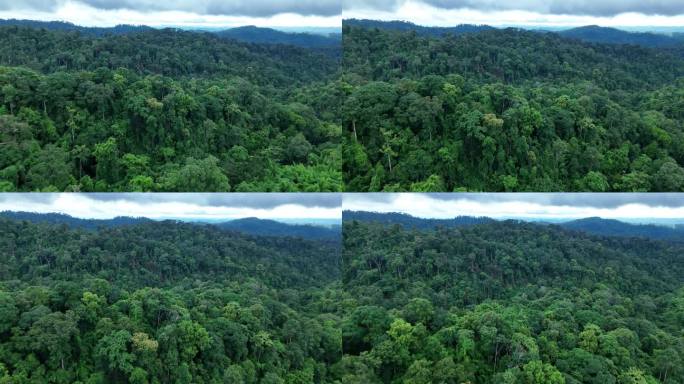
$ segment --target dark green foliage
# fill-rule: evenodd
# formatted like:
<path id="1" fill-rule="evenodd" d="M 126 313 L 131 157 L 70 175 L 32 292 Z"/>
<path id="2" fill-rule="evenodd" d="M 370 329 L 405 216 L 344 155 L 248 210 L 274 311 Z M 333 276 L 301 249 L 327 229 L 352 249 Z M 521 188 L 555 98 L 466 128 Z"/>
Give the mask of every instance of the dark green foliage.
<path id="1" fill-rule="evenodd" d="M 356 221 L 344 221 L 343 274 L 344 287 L 354 299 L 342 326 L 347 382 L 382 383 L 530 383 L 534 384 L 625 383 L 680 383 L 684 381 L 684 336 L 681 325 L 684 318 L 684 247 L 677 243 L 647 240 L 589 236 L 552 226 L 515 222 L 499 222 L 465 227 L 412 230 L 400 226 Z"/>
<path id="2" fill-rule="evenodd" d="M 222 222 L 212 223 L 200 222 L 192 223 L 198 225 L 212 225 L 221 229 L 261 236 L 298 237 L 306 239 L 313 239 L 339 241 L 341 234 L 341 226 L 335 225 L 330 227 L 296 224 L 288 224 L 276 221 L 254 218 L 245 218 Z M 44 214 L 26 212 L 0 211 L 0 217 L 16 220 L 22 220 L 37 223 L 64 224 L 71 228 L 80 228 L 90 230 L 94 230 L 104 227 L 121 227 L 154 222 L 147 218 L 118 217 L 111 219 L 80 219 L 68 215 L 52 213 Z"/>
<path id="3" fill-rule="evenodd" d="M 676 32 L 671 35 L 662 33 L 644 32 L 631 32 L 613 28 L 590 25 L 580 27 L 558 30 L 535 29 L 530 31 L 541 33 L 555 33 L 562 36 L 588 42 L 614 44 L 628 44 L 649 47 L 655 47 L 684 48 L 684 40 L 681 33 Z M 345 25 L 393 31 L 415 32 L 420 35 L 426 36 L 441 37 L 448 34 L 455 35 L 493 30 L 497 28 L 486 25 L 480 25 L 464 24 L 452 27 L 423 26 L 404 21 L 389 21 L 349 19 L 344 21 Z"/>
<path id="4" fill-rule="evenodd" d="M 68 32 L 10 26 L 0 28 L 0 41 L 4 42 L 0 60 L 5 65 L 26 67 L 45 73 L 60 71 L 92 71 L 102 68 L 113 70 L 123 68 L 143 74 L 155 74 L 172 77 L 217 75 L 226 76 L 239 76 L 259 85 L 287 87 L 297 83 L 328 80 L 337 72 L 336 60 L 315 51 L 292 46 L 249 44 L 219 38 L 213 34 L 204 32 L 193 32 L 171 29 L 158 30 L 152 29 L 139 33 L 94 37 L 75 32 Z"/>
<path id="5" fill-rule="evenodd" d="M 461 216 L 451 219 L 426 219 L 414 217 L 410 215 L 401 213 L 382 213 L 358 211 L 343 211 L 343 221 L 358 221 L 373 222 L 385 224 L 398 224 L 407 228 L 428 229 L 439 227 L 454 227 L 474 225 L 494 222 L 493 219 L 485 217 L 477 217 Z"/>
<path id="6" fill-rule="evenodd" d="M 339 242 L 312 241 L 292 238 L 258 237 L 228 232 L 212 227 L 170 222 L 142 224 L 89 231 L 69 229 L 66 225 L 42 224 L 0 219 L 0 363 L 0 383 L 334 383 L 335 379 L 333 368 L 341 359 L 340 305 L 344 300 L 339 284 Z"/>
<path id="7" fill-rule="evenodd" d="M 102 227 L 116 227 L 140 224 L 153 221 L 151 219 L 145 218 L 121 217 L 105 220 L 81 219 L 64 214 L 54 213 L 40 213 L 26 212 L 4 211 L 0 213 L 0 217 L 13 220 L 22 221 L 27 221 L 35 223 L 64 224 L 71 228 L 80 228 L 89 230 L 93 230 Z"/>
<path id="8" fill-rule="evenodd" d="M 678 224 L 673 227 L 663 225 L 645 224 L 633 224 L 610 219 L 604 219 L 597 217 L 591 217 L 552 224 L 548 222 L 539 221 L 538 225 L 555 225 L 572 230 L 603 236 L 638 237 L 674 241 L 684 241 L 684 225 Z M 418 218 L 404 213 L 384 213 L 357 211 L 343 211 L 343 220 L 350 221 L 374 222 L 388 225 L 397 224 L 409 229 L 435 229 L 441 227 L 461 227 L 481 224 L 494 223 L 496 220 L 486 217 L 477 217 L 461 216 L 450 219 L 432 219 Z"/>
<path id="9" fill-rule="evenodd" d="M 341 34 L 333 33 L 328 35 L 309 33 L 295 33 L 285 32 L 269 28 L 250 26 L 244 26 L 224 30 L 212 31 L 207 31 L 223 38 L 228 38 L 250 43 L 291 45 L 309 48 L 325 48 L 324 51 L 336 57 L 340 57 Z M 113 27 L 83 27 L 68 22 L 54 21 L 18 20 L 14 19 L 0 20 L 0 26 L 14 26 L 57 31 L 68 31 L 77 32 L 85 36 L 94 36 L 121 35 L 154 30 L 154 28 L 146 26 L 120 25 Z"/>
<path id="10" fill-rule="evenodd" d="M 460 191 L 464 190 L 513 191 L 684 191 L 684 114 L 684 95 L 681 91 L 684 74 L 684 59 L 665 51 L 633 46 L 590 44 L 563 38 L 555 34 L 506 29 L 440 37 L 426 37 L 414 32 L 399 32 L 345 25 L 343 29 L 345 53 L 343 65 L 345 82 L 343 168 L 347 191 Z"/>
<path id="11" fill-rule="evenodd" d="M 452 27 L 429 27 L 417 25 L 410 22 L 402 21 L 385 21 L 362 19 L 364 20 L 354 19 L 345 19 L 344 24 L 348 26 L 356 26 L 366 28 L 376 28 L 384 30 L 412 32 L 413 31 L 420 35 L 439 37 L 449 34 L 454 35 L 469 33 L 473 33 L 495 29 L 494 27 L 483 25 L 478 25 L 464 24 Z"/>
<path id="12" fill-rule="evenodd" d="M 72 23 L 60 21 L 45 21 L 29 20 L 7 19 L 2 19 L 0 22 L 0 26 L 18 26 L 61 31 L 77 31 L 85 35 L 98 36 L 124 34 L 146 31 L 153 28 L 145 26 L 123 25 L 118 25 L 114 27 L 84 27 L 76 25 Z"/>
<path id="13" fill-rule="evenodd" d="M 3 190 L 40 191 L 337 191 L 341 189 L 337 88 L 335 78 L 338 68 L 337 60 L 314 50 L 282 45 L 245 44 L 208 34 L 170 30 L 150 30 L 137 33 L 97 37 L 78 33 L 16 27 L 0 27 L 0 64 L 7 67 L 0 67 L 0 138 L 4 146 L 0 159 L 0 186 Z"/>

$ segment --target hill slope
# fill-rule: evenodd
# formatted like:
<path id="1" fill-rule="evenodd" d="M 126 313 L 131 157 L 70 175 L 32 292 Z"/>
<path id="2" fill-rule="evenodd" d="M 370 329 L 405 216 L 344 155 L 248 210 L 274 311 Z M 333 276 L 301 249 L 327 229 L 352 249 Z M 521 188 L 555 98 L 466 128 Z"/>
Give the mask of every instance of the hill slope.
<path id="1" fill-rule="evenodd" d="M 640 237 L 669 240 L 684 241 L 684 226 L 679 225 L 673 228 L 664 226 L 636 224 L 627 223 L 616 220 L 604 219 L 596 217 L 591 217 L 572 221 L 560 224 L 561 227 L 574 230 L 582 231 L 598 235 L 607 236 L 636 237 Z"/>
<path id="2" fill-rule="evenodd" d="M 228 38 L 250 43 L 291 45 L 309 48 L 339 48 L 342 35 L 336 34 L 324 35 L 320 34 L 285 32 L 270 28 L 251 26 L 244 26 L 209 32 L 224 38 Z M 83 35 L 101 37 L 109 35 L 121 35 L 147 31 L 158 30 L 149 26 L 119 25 L 112 27 L 85 27 L 62 21 L 40 21 L 32 20 L 0 19 L 0 26 L 29 27 L 35 29 L 43 29 L 53 31 L 65 31 L 78 32 Z M 197 30 L 187 30 L 188 32 L 205 33 Z"/>
<path id="3" fill-rule="evenodd" d="M 553 225 L 566 229 L 599 236 L 634 237 L 647 238 L 658 240 L 684 241 L 684 226 L 678 225 L 673 228 L 665 226 L 626 223 L 618 220 L 590 217 L 556 224 L 552 224 L 542 221 L 537 221 L 531 224 L 540 226 Z M 429 219 L 416 217 L 402 213 L 384 213 L 357 211 L 343 211 L 343 222 L 359 221 L 369 223 L 377 223 L 385 225 L 392 225 L 397 224 L 409 229 L 435 229 L 439 227 L 463 227 L 501 222 L 491 218 L 485 217 L 460 216 L 450 219 Z M 512 223 L 519 222 L 515 220 L 506 220 Z"/>
<path id="4" fill-rule="evenodd" d="M 316 375 L 318 382 L 328 384 L 338 380 L 330 368 L 341 358 L 338 307 L 332 299 L 341 296 L 338 284 L 340 256 L 339 244 L 290 238 L 262 237 L 224 231 L 215 227 L 169 222 L 154 222 L 89 231 L 44 223 L 40 224 L 0 218 L 0 351 L 0 380 L 14 383 L 25 381 L 45 383 L 53 381 L 125 383 L 136 382 L 230 382 L 287 380 L 293 382 Z"/>
<path id="5" fill-rule="evenodd" d="M 433 229 L 437 227 L 455 227 L 481 224 L 494 222 L 493 218 L 461 216 L 450 219 L 428 219 L 415 217 L 404 213 L 384 213 L 357 211 L 343 211 L 343 221 L 352 221 L 354 220 L 368 222 L 372 222 L 384 224 L 398 224 L 407 228 L 428 229 Z"/>
<path id="6" fill-rule="evenodd" d="M 285 224 L 277 221 L 253 218 L 244 218 L 221 223 L 213 224 L 222 229 L 248 233 L 261 236 L 279 236 L 300 237 L 310 239 L 316 239 L 339 240 L 341 237 L 341 229 L 339 226 L 327 227 L 310 225 L 292 224 Z"/>
<path id="7" fill-rule="evenodd" d="M 639 45 L 647 47 L 673 47 L 682 44 L 682 40 L 675 37 L 663 34 L 640 32 L 629 32 L 614 28 L 603 27 L 592 25 L 556 32 L 562 36 L 577 39 L 589 42 L 613 44 L 624 44 Z"/>
<path id="8" fill-rule="evenodd" d="M 38 29 L 42 29 L 58 31 L 76 31 L 86 35 L 96 36 L 115 35 L 119 35 L 132 33 L 152 30 L 153 28 L 146 26 L 124 25 L 118 25 L 114 27 L 85 27 L 76 25 L 72 23 L 60 21 L 44 21 L 28 20 L 6 19 L 0 19 L 0 26 L 8 26 L 29 27 Z"/>
<path id="9" fill-rule="evenodd" d="M 594 25 L 589 25 L 574 28 L 550 32 L 543 29 L 531 31 L 542 33 L 554 33 L 563 37 L 588 42 L 610 44 L 625 44 L 656 48 L 684 48 L 684 41 L 679 34 L 668 35 L 660 33 L 642 32 L 632 32 L 619 29 Z M 348 19 L 342 21 L 344 25 L 392 31 L 414 32 L 422 36 L 443 37 L 448 34 L 455 35 L 488 31 L 499 29 L 488 25 L 475 25 L 465 24 L 449 27 L 424 26 L 404 21 L 391 21 Z"/>
<path id="10" fill-rule="evenodd" d="M 618 383 L 636 377 L 643 382 L 676 383 L 684 380 L 684 339 L 681 333 L 682 310 L 680 303 L 684 298 L 684 247 L 667 242 L 640 239 L 600 238 L 551 226 L 517 222 L 498 222 L 475 226 L 419 231 L 375 223 L 355 221 L 344 223 L 343 276 L 345 287 L 355 299 L 351 314 L 343 321 L 343 346 L 350 370 L 348 381 L 394 383 L 399 382 L 542 383 Z"/>
<path id="11" fill-rule="evenodd" d="M 306 239 L 339 240 L 341 235 L 339 226 L 328 227 L 309 225 L 288 224 L 272 220 L 253 218 L 243 218 L 224 222 L 207 224 L 203 222 L 197 222 L 189 224 L 214 226 L 223 230 L 228 230 L 258 236 L 299 237 Z M 47 213 L 47 214 L 24 212 L 5 211 L 0 213 L 0 217 L 20 221 L 28 221 L 34 223 L 64 224 L 73 229 L 80 228 L 90 230 L 127 226 L 157 222 L 147 218 L 118 217 L 113 219 L 82 219 L 63 214 Z"/>
<path id="12" fill-rule="evenodd" d="M 311 48 L 329 48 L 340 47 L 341 41 L 341 36 L 337 35 L 328 36 L 309 33 L 292 33 L 279 31 L 274 29 L 251 26 L 243 26 L 215 32 L 219 37 L 230 38 L 253 43 L 270 44 L 279 44 L 292 45 Z"/>
<path id="13" fill-rule="evenodd" d="M 151 222 L 153 220 L 145 218 L 117 217 L 113 219 L 102 220 L 82 219 L 63 214 L 53 213 L 38 213 L 28 212 L 4 211 L 0 213 L 0 217 L 20 221 L 26 221 L 34 223 L 64 224 L 72 228 L 79 228 L 92 230 L 104 227 L 115 227 L 141 224 Z"/>
<path id="14" fill-rule="evenodd" d="M 463 24 L 451 27 L 430 27 L 418 25 L 410 22 L 402 21 L 385 21 L 362 19 L 344 19 L 343 26 L 350 26 L 368 28 L 374 28 L 391 31 L 410 31 L 415 32 L 420 35 L 438 37 L 444 36 L 448 34 L 457 35 L 486 31 L 495 29 L 494 27 L 483 25 L 477 25 Z"/>
<path id="15" fill-rule="evenodd" d="M 74 31 L 58 31 L 28 27 L 0 26 L 0 139 L 5 145 L 0 156 L 0 189 L 7 191 L 184 191 L 188 192 L 267 191 L 337 191 L 341 189 L 338 113 L 340 88 L 335 85 L 340 62 L 324 49 L 310 49 L 288 45 L 245 43 L 204 32 L 190 32 L 171 29 L 151 30 L 119 35 L 93 36 Z"/>
<path id="16" fill-rule="evenodd" d="M 684 191 L 684 154 L 679 144 L 683 142 L 684 96 L 680 91 L 684 78 L 684 59 L 670 50 L 628 45 L 590 43 L 566 38 L 554 33 L 542 33 L 509 28 L 437 37 L 410 32 L 346 25 L 344 29 L 344 48 L 343 67 L 352 87 L 343 107 L 344 138 L 343 167 L 346 190 L 357 192 L 403 191 L 418 192 L 485 191 L 515 192 L 554 191 L 661 191 Z"/>

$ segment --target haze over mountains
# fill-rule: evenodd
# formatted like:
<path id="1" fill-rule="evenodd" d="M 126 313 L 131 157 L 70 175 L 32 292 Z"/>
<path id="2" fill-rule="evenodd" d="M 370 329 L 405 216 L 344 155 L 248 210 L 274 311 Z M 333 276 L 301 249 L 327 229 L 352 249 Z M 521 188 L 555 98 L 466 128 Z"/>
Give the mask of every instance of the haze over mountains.
<path id="1" fill-rule="evenodd" d="M 283 44 L 309 48 L 332 48 L 339 47 L 341 40 L 341 34 L 337 33 L 326 34 L 306 32 L 287 32 L 271 28 L 251 26 L 242 26 L 240 27 L 211 30 L 191 30 L 200 33 L 211 33 L 223 38 L 228 38 L 244 42 L 266 44 Z M 74 31 L 89 36 L 95 36 L 118 35 L 148 31 L 157 29 L 148 26 L 120 25 L 113 27 L 86 27 L 67 22 L 57 21 L 43 21 L 10 19 L 8 20 L 0 20 L 0 26 L 14 26 L 36 28 L 58 31 Z"/>
<path id="2" fill-rule="evenodd" d="M 201 225 L 210 225 L 225 230 L 239 232 L 257 236 L 292 237 L 298 237 L 307 239 L 334 240 L 340 239 L 340 225 L 330 226 L 321 226 L 306 224 L 288 224 L 273 220 L 262 219 L 251 217 L 212 223 L 197 221 L 188 221 L 191 223 Z M 141 217 L 136 218 L 130 217 L 119 217 L 101 220 L 76 218 L 69 215 L 57 213 L 40 213 L 5 211 L 0 213 L 0 218 L 26 221 L 34 223 L 65 224 L 70 227 L 91 230 L 95 230 L 99 228 L 107 228 L 138 225 L 156 221 L 149 218 Z"/>
<path id="3" fill-rule="evenodd" d="M 540 225 L 557 225 L 565 229 L 603 236 L 630 237 L 636 237 L 677 241 L 684 241 L 684 225 L 680 224 L 670 227 L 651 224 L 634 224 L 623 222 L 618 220 L 595 217 L 591 217 L 561 222 L 551 222 L 538 219 L 524 220 L 534 222 Z M 500 221 L 487 217 L 458 216 L 451 219 L 442 219 L 420 218 L 402 213 L 386 213 L 351 211 L 343 211 L 343 222 L 353 221 L 374 222 L 385 224 L 399 224 L 406 228 L 427 229 L 438 227 L 461 227 L 492 223 Z"/>

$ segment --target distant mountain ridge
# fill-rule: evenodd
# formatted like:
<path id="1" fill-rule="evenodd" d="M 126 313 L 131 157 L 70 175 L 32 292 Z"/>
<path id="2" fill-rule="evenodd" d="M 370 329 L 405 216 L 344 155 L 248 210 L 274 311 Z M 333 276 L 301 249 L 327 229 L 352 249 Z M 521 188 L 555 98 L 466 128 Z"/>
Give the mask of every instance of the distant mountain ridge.
<path id="1" fill-rule="evenodd" d="M 679 48 L 684 49 L 684 33 L 674 33 L 670 35 L 648 32 L 631 32 L 615 28 L 590 25 L 570 29 L 560 30 L 530 29 L 530 31 L 541 33 L 554 33 L 563 37 L 592 43 L 611 44 L 627 44 L 655 48 Z M 414 31 L 420 35 L 435 37 L 441 37 L 447 34 L 458 35 L 469 33 L 476 33 L 498 29 L 488 25 L 481 25 L 463 24 L 451 27 L 437 27 L 423 26 L 405 21 L 387 21 L 373 20 L 347 19 L 343 21 L 343 26 L 353 26 L 367 28 L 376 28 L 384 30 L 401 31 Z"/>
<path id="2" fill-rule="evenodd" d="M 303 33 L 285 32 L 273 29 L 253 26 L 243 26 L 215 32 L 218 36 L 226 38 L 232 38 L 236 40 L 247 42 L 265 44 L 284 44 L 315 48 L 326 48 L 339 46 L 341 43 L 341 34 L 322 35 L 309 33 Z"/>
<path id="3" fill-rule="evenodd" d="M 192 222 L 190 224 L 203 225 L 210 225 L 225 230 L 239 232 L 257 236 L 288 237 L 299 237 L 307 239 L 324 240 L 339 240 L 341 229 L 340 225 L 329 227 L 301 224 L 288 224 L 272 220 L 253 218 L 246 218 L 216 223 Z M 96 230 L 100 228 L 106 228 L 137 225 L 156 222 L 148 218 L 118 217 L 111 219 L 82 219 L 59 213 L 47 213 L 47 214 L 27 212 L 4 211 L 0 213 L 0 218 L 38 223 L 57 224 L 64 224 L 72 228 L 79 228 L 89 230 Z"/>
<path id="4" fill-rule="evenodd" d="M 287 224 L 273 220 L 264 219 L 260 219 L 252 217 L 233 220 L 220 223 L 214 225 L 219 228 L 226 230 L 230 230 L 247 233 L 255 235 L 270 236 L 282 236 L 299 237 L 311 239 L 339 239 L 341 231 L 341 226 L 327 227 L 303 224 Z"/>
<path id="5" fill-rule="evenodd" d="M 111 227 L 137 225 L 154 221 L 148 218 L 118 217 L 111 219 L 96 220 L 76 218 L 66 214 L 56 213 L 45 213 L 45 214 L 29 212 L 3 211 L 0 214 L 0 218 L 5 218 L 15 220 L 29 221 L 35 223 L 60 224 L 65 224 L 73 228 L 80 228 L 90 230 L 94 230 L 103 227 Z"/>
<path id="6" fill-rule="evenodd" d="M 375 28 L 387 30 L 402 31 L 414 31 L 421 35 L 437 37 L 443 36 L 447 34 L 460 35 L 460 34 L 473 33 L 495 29 L 494 27 L 486 25 L 481 25 L 463 24 L 451 27 L 432 27 L 422 26 L 406 21 L 384 21 L 364 19 L 345 19 L 342 26 L 354 26 L 368 28 Z"/>
<path id="7" fill-rule="evenodd" d="M 684 241 L 684 225 L 677 225 L 674 227 L 669 227 L 650 224 L 636 224 L 626 223 L 618 220 L 595 217 L 590 217 L 557 224 L 566 229 L 581 231 L 604 236 L 631 237 L 644 237 L 656 239 L 675 240 Z"/>
<path id="8" fill-rule="evenodd" d="M 573 38 L 588 42 L 598 43 L 619 44 L 642 45 L 640 46 L 663 48 L 664 47 L 673 47 L 683 43 L 684 39 L 668 35 L 646 32 L 630 32 L 614 28 L 591 25 L 555 32 L 560 35 L 569 38 Z"/>
<path id="9" fill-rule="evenodd" d="M 531 222 L 540 225 L 556 225 L 568 230 L 578 231 L 600 236 L 619 237 L 638 237 L 663 240 L 684 241 L 684 225 L 678 225 L 674 227 L 670 227 L 648 224 L 636 224 L 626 223 L 618 220 L 595 217 L 591 217 L 559 223 L 539 222 Z M 470 226 L 497 222 L 498 221 L 488 217 L 459 216 L 451 219 L 429 219 L 416 217 L 402 213 L 383 213 L 360 211 L 343 211 L 343 221 L 350 221 L 354 220 L 368 222 L 375 222 L 385 224 L 398 224 L 407 228 L 424 229 L 431 229 L 439 226 L 446 227 L 457 227 Z"/>
<path id="10" fill-rule="evenodd" d="M 83 34 L 92 36 L 117 35 L 146 31 L 154 29 L 152 27 L 140 25 L 118 25 L 114 27 L 89 27 L 79 26 L 70 22 L 58 21 L 43 21 L 29 20 L 7 19 L 0 19 L 0 26 L 11 26 L 37 28 L 41 28 L 49 30 L 64 31 L 77 31 Z"/>
<path id="11" fill-rule="evenodd" d="M 657 48 L 667 48 L 680 47 L 684 45 L 684 33 L 674 33 L 670 35 L 648 32 L 632 32 L 610 27 L 603 27 L 595 25 L 590 25 L 564 30 L 536 30 L 536 32 L 555 33 L 564 37 L 594 43 L 617 44 L 626 44 Z M 223 30 L 201 31 L 194 31 L 200 33 L 211 33 L 224 38 L 230 38 L 238 41 L 261 44 L 280 44 L 291 45 L 309 48 L 339 48 L 341 41 L 341 34 L 331 34 L 327 35 L 304 32 L 287 32 L 270 28 L 251 26 L 242 26 Z M 414 31 L 421 35 L 439 37 L 447 34 L 458 35 L 493 30 L 497 28 L 487 25 L 462 24 L 449 27 L 439 27 L 423 26 L 405 21 L 385 21 L 365 19 L 345 19 L 342 26 L 354 26 L 399 31 Z M 63 21 L 47 21 L 8 19 L 0 19 L 0 26 L 15 26 L 37 28 L 62 31 L 77 31 L 83 34 L 93 36 L 119 35 L 146 31 L 156 29 L 143 25 L 118 25 L 114 27 L 86 27 Z"/>
<path id="12" fill-rule="evenodd" d="M 432 219 L 420 218 L 403 213 L 391 212 L 393 213 L 383 213 L 363 211 L 343 211 L 343 221 L 350 221 L 354 220 L 368 222 L 375 222 L 385 224 L 398 224 L 407 228 L 424 229 L 434 228 L 439 226 L 448 227 L 468 226 L 495 222 L 495 220 L 487 217 L 460 216 L 449 219 Z"/>
<path id="13" fill-rule="evenodd" d="M 339 48 L 341 43 L 341 34 L 331 34 L 327 35 L 302 32 L 285 32 L 270 28 L 251 26 L 243 26 L 221 30 L 204 31 L 200 30 L 188 30 L 197 33 L 207 33 L 214 34 L 222 38 L 228 38 L 243 42 L 259 44 L 280 44 L 297 46 L 307 48 Z M 90 36 L 120 35 L 155 30 L 156 28 L 142 25 L 138 26 L 132 25 L 118 25 L 114 27 L 84 27 L 72 23 L 60 21 L 43 21 L 8 19 L 0 19 L 0 26 L 12 26 L 44 29 L 58 31 L 74 31 Z"/>

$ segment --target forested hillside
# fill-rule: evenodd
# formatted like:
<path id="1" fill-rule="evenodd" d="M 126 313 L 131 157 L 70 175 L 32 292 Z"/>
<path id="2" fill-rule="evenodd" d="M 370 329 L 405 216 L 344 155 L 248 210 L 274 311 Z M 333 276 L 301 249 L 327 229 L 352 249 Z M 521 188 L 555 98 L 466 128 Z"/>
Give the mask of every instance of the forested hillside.
<path id="1" fill-rule="evenodd" d="M 129 25 L 119 25 L 112 27 L 87 27 L 79 26 L 69 22 L 59 21 L 44 21 L 21 19 L 0 19 L 0 26 L 9 26 L 28 27 L 40 29 L 63 31 L 77 31 L 83 34 L 96 36 L 124 34 L 152 30 L 152 27 Z"/>
<path id="2" fill-rule="evenodd" d="M 278 221 L 254 218 L 243 218 L 222 222 L 207 222 L 197 221 L 189 223 L 197 225 L 211 225 L 223 230 L 239 232 L 252 235 L 264 236 L 297 237 L 308 239 L 328 240 L 339 241 L 341 237 L 341 229 L 339 225 L 325 226 L 283 223 Z M 0 213 L 0 218 L 37 223 L 63 224 L 73 229 L 78 228 L 90 230 L 94 230 L 105 227 L 117 227 L 135 225 L 154 222 L 153 220 L 143 217 L 139 218 L 129 217 L 116 217 L 112 219 L 83 219 L 70 216 L 65 214 L 4 211 Z"/>
<path id="3" fill-rule="evenodd" d="M 454 35 L 479 32 L 494 29 L 494 27 L 483 25 L 462 24 L 454 27 L 430 27 L 417 25 L 413 23 L 405 21 L 384 21 L 365 19 L 348 19 L 343 22 L 348 26 L 355 26 L 372 29 L 375 28 L 385 30 L 410 32 L 414 32 L 420 35 L 439 37 L 449 34 Z"/>
<path id="4" fill-rule="evenodd" d="M 345 88 L 343 166 L 347 190 L 355 191 L 684 191 L 684 92 L 684 59 L 666 50 L 624 45 L 586 43 L 554 34 L 508 29 L 435 37 L 412 32 L 344 25 L 344 84 Z"/>
<path id="5" fill-rule="evenodd" d="M 341 39 L 341 35 L 327 35 L 308 33 L 296 33 L 284 32 L 268 28 L 249 26 L 239 27 L 216 32 L 219 36 L 248 42 L 270 44 L 283 44 L 314 48 L 331 48 L 340 53 Z"/>
<path id="6" fill-rule="evenodd" d="M 39 191 L 336 191 L 341 189 L 338 106 L 339 85 L 336 79 L 339 69 L 338 60 L 330 52 L 284 45 L 242 43 L 207 33 L 172 30 L 143 30 L 135 33 L 100 36 L 73 31 L 56 31 L 26 27 L 0 27 L 0 137 L 4 149 L 0 158 L 0 190 Z"/>
<path id="7" fill-rule="evenodd" d="M 542 27 L 527 29 L 530 31 L 540 33 L 554 33 L 566 37 L 594 43 L 623 44 L 637 45 L 648 47 L 672 48 L 676 52 L 684 50 L 684 39 L 681 33 L 675 32 L 670 34 L 654 32 L 633 32 L 616 28 L 589 25 L 566 29 L 559 28 L 551 29 L 546 29 Z M 384 21 L 364 19 L 348 19 L 344 21 L 345 25 L 394 31 L 414 32 L 420 35 L 439 37 L 449 34 L 454 35 L 500 29 L 487 25 L 463 24 L 451 27 L 431 26 L 424 26 L 405 21 Z"/>
<path id="8" fill-rule="evenodd" d="M 283 236 L 300 237 L 309 239 L 332 240 L 339 241 L 341 237 L 341 227 L 338 225 L 329 227 L 306 224 L 287 224 L 273 220 L 269 220 L 254 218 L 243 218 L 215 224 L 220 228 L 226 230 L 231 230 L 263 236 Z"/>
<path id="9" fill-rule="evenodd" d="M 553 226 L 516 222 L 498 222 L 467 227 L 420 230 L 353 220 L 344 222 L 343 281 L 345 290 L 354 298 L 342 326 L 344 351 L 343 364 L 349 369 L 343 383 L 506 383 L 573 384 L 684 383 L 684 262 L 682 245 L 661 241 L 591 236 Z"/>
<path id="10" fill-rule="evenodd" d="M 632 224 L 619 221 L 594 217 L 590 218 L 580 219 L 558 224 L 565 228 L 600 235 L 611 236 L 634 237 L 639 237 L 677 241 L 684 242 L 684 225 L 678 224 L 672 227 L 649 224 Z"/>
<path id="11" fill-rule="evenodd" d="M 638 45 L 650 47 L 668 47 L 675 48 L 677 47 L 684 48 L 684 41 L 676 36 L 645 32 L 630 32 L 624 31 L 614 28 L 602 27 L 594 25 L 569 29 L 558 32 L 562 36 L 598 43 L 625 44 Z"/>
<path id="12" fill-rule="evenodd" d="M 486 217 L 459 216 L 451 219 L 429 219 L 416 217 L 403 213 L 389 212 L 391 213 L 384 213 L 360 211 L 343 211 L 343 221 L 353 221 L 353 220 L 386 224 L 397 224 L 409 229 L 433 229 L 439 227 L 454 227 L 474 225 L 494 222 L 496 220 Z"/>
<path id="13" fill-rule="evenodd" d="M 341 334 L 339 327 L 343 294 L 339 286 L 340 266 L 339 243 L 242 235 L 213 227 L 170 222 L 145 224 L 88 231 L 59 225 L 0 219 L 0 347 L 0 383 L 330 383 L 334 381 L 334 368 L 341 357 Z"/>
<path id="14" fill-rule="evenodd" d="M 304 32 L 285 32 L 270 28 L 251 26 L 243 26 L 218 30 L 208 30 L 203 32 L 215 34 L 220 37 L 246 42 L 254 43 L 291 45 L 310 48 L 328 48 L 327 51 L 340 53 L 341 34 L 331 34 L 327 35 Z M 86 27 L 67 22 L 6 19 L 0 19 L 0 26 L 15 26 L 58 31 L 74 31 L 84 35 L 98 36 L 128 34 L 156 29 L 147 26 L 119 25 L 112 27 Z M 203 30 L 193 30 L 201 32 Z"/>
<path id="15" fill-rule="evenodd" d="M 606 219 L 598 217 L 591 217 L 581 219 L 562 221 L 546 221 L 541 218 L 537 219 L 529 218 L 525 221 L 535 222 L 540 225 L 555 225 L 568 229 L 596 235 L 645 238 L 684 242 L 684 225 L 680 224 L 669 226 L 650 224 L 634 224 L 612 219 Z M 387 225 L 400 225 L 407 229 L 436 229 L 442 227 L 462 227 L 496 222 L 497 220 L 487 217 L 460 216 L 448 219 L 431 219 L 415 217 L 407 214 L 394 212 L 388 213 L 357 211 L 343 211 L 343 221 L 359 221 L 373 223 L 379 223 Z"/>

